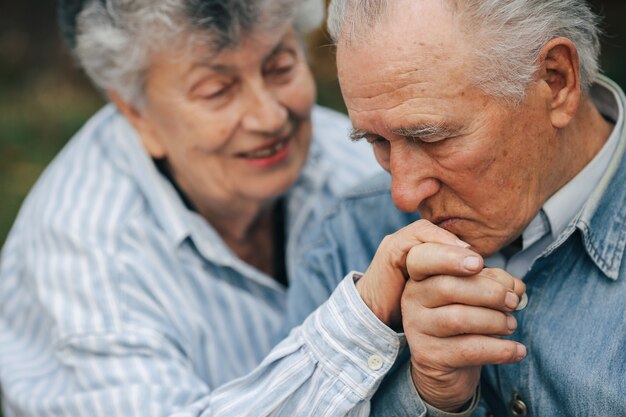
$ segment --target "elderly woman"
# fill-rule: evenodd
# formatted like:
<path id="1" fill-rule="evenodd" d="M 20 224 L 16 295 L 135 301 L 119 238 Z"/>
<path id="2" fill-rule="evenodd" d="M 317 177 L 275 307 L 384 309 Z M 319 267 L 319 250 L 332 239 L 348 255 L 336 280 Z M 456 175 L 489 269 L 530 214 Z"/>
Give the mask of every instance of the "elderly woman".
<path id="1" fill-rule="evenodd" d="M 282 336 L 287 280 L 296 248 L 306 241 L 307 231 L 335 195 L 376 168 L 369 151 L 347 141 L 348 119 L 329 110 L 313 107 L 315 88 L 300 41 L 303 17 L 320 19 L 321 1 L 283 0 L 96 0 L 61 4 L 65 33 L 81 66 L 112 103 L 95 115 L 50 165 L 25 202 L 3 252 L 0 276 L 0 376 L 5 416 L 113 416 L 300 415 L 299 410 L 321 410 L 344 389 L 341 380 L 324 373 L 323 341 L 299 331 L 281 344 L 259 368 L 254 370 Z"/>

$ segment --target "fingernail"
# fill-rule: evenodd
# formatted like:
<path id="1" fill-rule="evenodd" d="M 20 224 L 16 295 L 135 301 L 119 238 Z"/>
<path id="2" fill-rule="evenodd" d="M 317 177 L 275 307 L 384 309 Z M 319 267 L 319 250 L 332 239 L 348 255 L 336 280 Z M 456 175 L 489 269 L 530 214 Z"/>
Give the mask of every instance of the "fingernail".
<path id="1" fill-rule="evenodd" d="M 461 247 L 466 248 L 472 247 L 471 246 L 471 245 L 459 239 L 457 239 L 456 244 Z"/>
<path id="2" fill-rule="evenodd" d="M 480 264 L 480 258 L 473 256 L 468 256 L 470 257 L 466 257 L 463 261 L 463 267 L 468 270 L 475 270 L 479 268 Z"/>
<path id="3" fill-rule="evenodd" d="M 527 306 L 528 302 L 528 297 L 526 293 L 525 292 L 522 296 L 521 300 L 520 300 L 518 305 L 515 308 L 516 311 L 520 311 L 522 310 Z"/>
<path id="4" fill-rule="evenodd" d="M 517 326 L 517 321 L 513 316 L 509 315 L 507 317 L 507 325 L 508 329 L 512 331 L 516 330 Z"/>
<path id="5" fill-rule="evenodd" d="M 526 357 L 527 353 L 526 347 L 523 345 L 519 343 L 517 343 L 516 350 L 516 356 L 518 360 L 520 360 Z"/>
<path id="6" fill-rule="evenodd" d="M 509 308 L 513 310 L 518 306 L 519 301 L 519 297 L 513 292 L 507 292 L 505 298 L 505 305 Z"/>

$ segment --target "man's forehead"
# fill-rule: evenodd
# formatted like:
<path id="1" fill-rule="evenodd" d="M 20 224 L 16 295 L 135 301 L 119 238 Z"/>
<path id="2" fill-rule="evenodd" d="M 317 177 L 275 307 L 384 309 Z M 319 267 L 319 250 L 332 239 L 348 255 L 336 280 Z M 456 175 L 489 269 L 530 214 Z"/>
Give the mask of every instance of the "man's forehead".
<path id="1" fill-rule="evenodd" d="M 461 34 L 457 29 L 451 12 L 438 2 L 433 2 L 437 6 L 423 7 L 428 1 L 408 1 L 413 6 L 404 11 L 397 4 L 391 8 L 389 16 L 373 25 L 368 34 L 345 41 L 340 38 L 337 48 L 337 60 L 339 76 L 345 95 L 350 96 L 354 87 L 358 86 L 366 95 L 379 93 L 390 87 L 400 88 L 404 85 L 420 83 L 438 83 L 443 81 L 442 76 L 448 76 L 448 71 L 457 71 L 464 65 L 469 65 L 464 57 L 467 53 Z"/>
<path id="2" fill-rule="evenodd" d="M 339 78 L 346 104 L 352 116 L 362 118 L 359 113 L 381 112 L 398 114 L 414 111 L 420 111 L 426 113 L 430 110 L 437 111 L 447 106 L 446 102 L 467 94 L 472 87 L 466 71 L 462 66 L 451 65 L 450 61 L 434 59 L 430 61 L 433 65 L 423 65 L 423 63 L 416 63 L 413 57 L 396 56 L 390 59 L 363 56 L 354 59 L 341 66 Z"/>

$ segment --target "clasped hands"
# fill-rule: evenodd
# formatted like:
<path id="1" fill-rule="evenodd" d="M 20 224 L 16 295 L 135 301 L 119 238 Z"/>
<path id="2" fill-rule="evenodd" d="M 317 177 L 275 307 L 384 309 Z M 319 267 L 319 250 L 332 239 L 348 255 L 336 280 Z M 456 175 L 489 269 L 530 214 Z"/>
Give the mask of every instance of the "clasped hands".
<path id="1" fill-rule="evenodd" d="M 367 271 L 357 283 L 357 289 L 365 302 L 381 321 L 393 328 L 403 328 L 411 351 L 411 370 L 413 381 L 422 399 L 432 406 L 445 411 L 458 411 L 472 398 L 478 385 L 482 365 L 513 363 L 522 360 L 526 355 L 526 348 L 519 343 L 498 337 L 512 334 L 517 328 L 517 320 L 511 315 L 525 291 L 525 283 L 500 269 L 484 268 L 482 257 L 470 249 L 468 244 L 458 239 L 455 235 L 424 220 L 419 220 L 388 236 L 382 241 Z"/>

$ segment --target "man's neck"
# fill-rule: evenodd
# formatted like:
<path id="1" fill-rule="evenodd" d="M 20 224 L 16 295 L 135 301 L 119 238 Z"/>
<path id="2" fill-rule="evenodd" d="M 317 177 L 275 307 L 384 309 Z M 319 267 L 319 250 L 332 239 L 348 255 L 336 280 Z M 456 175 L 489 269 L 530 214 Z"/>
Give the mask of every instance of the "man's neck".
<path id="1" fill-rule="evenodd" d="M 581 171 L 599 152 L 607 141 L 613 129 L 614 125 L 605 119 L 600 113 L 597 108 L 589 98 L 585 97 L 581 100 L 580 107 L 576 115 L 568 127 L 559 133 L 562 140 L 561 149 L 561 174 L 553 193 L 558 191 Z"/>

